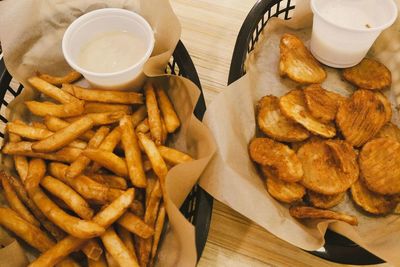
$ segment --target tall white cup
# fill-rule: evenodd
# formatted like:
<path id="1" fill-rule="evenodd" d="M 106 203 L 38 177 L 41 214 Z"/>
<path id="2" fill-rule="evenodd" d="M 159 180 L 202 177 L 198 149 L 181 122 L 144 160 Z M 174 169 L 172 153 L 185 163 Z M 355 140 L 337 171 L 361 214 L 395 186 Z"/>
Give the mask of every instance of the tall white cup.
<path id="1" fill-rule="evenodd" d="M 398 11 L 396 5 L 393 0 L 311 0 L 311 8 L 314 14 L 313 21 L 312 35 L 310 48 L 313 55 L 322 63 L 332 67 L 341 68 L 345 68 L 353 66 L 357 64 L 363 59 L 374 42 L 381 32 L 393 24 L 396 19 Z"/>

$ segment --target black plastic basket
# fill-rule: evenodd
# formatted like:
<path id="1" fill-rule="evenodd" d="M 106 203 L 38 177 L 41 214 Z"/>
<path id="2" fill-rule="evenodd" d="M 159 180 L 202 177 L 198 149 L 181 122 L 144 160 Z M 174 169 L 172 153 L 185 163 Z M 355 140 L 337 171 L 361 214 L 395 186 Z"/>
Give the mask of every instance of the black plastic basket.
<path id="1" fill-rule="evenodd" d="M 213 198 L 206 192 L 197 185 L 196 184 L 180 208 L 181 211 L 184 215 L 195 227 L 196 246 L 198 259 L 200 259 L 202 253 L 207 239 L 211 218 L 213 202 Z M 205 102 L 198 75 L 194 65 L 185 47 L 181 41 L 179 41 L 166 69 L 166 73 L 182 76 L 188 78 L 200 88 L 201 94 L 194 111 L 195 116 L 200 120 L 202 119 L 206 109 Z M 13 79 L 6 69 L 2 57 L 0 47 L 0 100 L 1 98 L 0 108 L 1 112 L 0 117 L 0 139 L 4 139 L 4 132 L 5 124 L 8 122 L 4 115 L 5 109 L 10 101 L 22 92 L 23 86 Z"/>
<path id="2" fill-rule="evenodd" d="M 253 7 L 243 23 L 237 38 L 231 62 L 228 80 L 228 85 L 242 77 L 246 72 L 244 64 L 248 55 L 253 49 L 258 40 L 260 34 L 271 17 L 278 17 L 287 20 L 291 19 L 293 13 L 295 8 L 295 1 L 287 0 L 259 0 Z M 370 253 L 350 240 L 338 234 L 328 230 L 325 236 L 325 246 L 317 251 L 309 252 L 315 255 L 330 261 L 346 264 L 364 265 L 384 263 L 383 260 Z"/>

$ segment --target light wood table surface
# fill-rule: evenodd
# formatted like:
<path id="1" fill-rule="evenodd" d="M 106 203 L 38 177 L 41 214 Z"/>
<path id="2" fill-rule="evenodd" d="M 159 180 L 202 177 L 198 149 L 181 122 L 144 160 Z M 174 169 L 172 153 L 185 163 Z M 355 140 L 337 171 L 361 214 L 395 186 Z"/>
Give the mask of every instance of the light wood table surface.
<path id="1" fill-rule="evenodd" d="M 171 0 L 172 5 L 182 24 L 182 34 L 181 39 L 188 50 L 199 74 L 207 104 L 209 104 L 216 95 L 224 89 L 227 83 L 231 57 L 238 32 L 247 14 L 256 1 L 252 0 Z M 206 246 L 198 266 L 203 267 L 223 266 L 236 267 L 252 266 L 256 267 L 263 266 L 316 266 L 320 267 L 331 266 L 346 266 L 325 261 L 309 254 L 279 239 L 257 225 L 218 201 L 214 201 L 214 205 L 210 230 Z M 390 265 L 384 264 L 375 266 L 386 267 Z"/>

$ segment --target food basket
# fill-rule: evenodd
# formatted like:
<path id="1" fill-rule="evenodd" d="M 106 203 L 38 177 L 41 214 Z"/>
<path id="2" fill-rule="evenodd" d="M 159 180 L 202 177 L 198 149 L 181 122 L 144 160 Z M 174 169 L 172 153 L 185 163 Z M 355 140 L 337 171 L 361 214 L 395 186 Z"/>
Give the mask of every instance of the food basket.
<path id="1" fill-rule="evenodd" d="M 253 50 L 255 45 L 259 39 L 259 36 L 271 17 L 278 17 L 286 20 L 290 20 L 294 12 L 295 6 L 295 1 L 291 0 L 259 0 L 250 11 L 243 23 L 237 38 L 231 62 L 228 80 L 229 85 L 240 78 L 246 73 L 245 64 L 246 59 L 249 53 Z M 328 229 L 325 235 L 325 242 L 324 247 L 310 253 L 330 261 L 346 264 L 365 265 L 383 263 L 383 260 L 370 253 L 350 240 L 338 234 L 333 232 Z"/>
<path id="2" fill-rule="evenodd" d="M 198 259 L 200 258 L 206 242 L 210 224 L 213 202 L 213 198 L 196 184 L 189 194 L 180 209 L 183 214 L 195 227 L 195 235 L 197 254 Z M 197 118 L 201 120 L 206 109 L 205 102 L 198 75 L 191 59 L 183 43 L 179 41 L 167 66 L 165 72 L 169 74 L 182 76 L 189 79 L 200 88 L 200 96 L 195 108 L 194 113 Z M 5 116 L 6 107 L 12 100 L 22 92 L 23 86 L 18 81 L 14 80 L 5 67 L 0 46 L 0 97 L 1 101 L 0 106 L 0 141 L 3 141 L 6 123 L 8 122 Z"/>

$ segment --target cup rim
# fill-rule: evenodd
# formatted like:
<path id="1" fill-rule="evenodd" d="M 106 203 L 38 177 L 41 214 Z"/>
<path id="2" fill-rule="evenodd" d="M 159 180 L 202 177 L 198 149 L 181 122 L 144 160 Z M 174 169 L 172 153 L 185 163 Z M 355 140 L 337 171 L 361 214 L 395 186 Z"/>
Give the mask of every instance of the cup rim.
<path id="1" fill-rule="evenodd" d="M 394 2 L 393 0 L 384 0 L 386 1 L 391 5 L 392 5 L 394 11 L 392 16 L 389 21 L 385 23 L 378 27 L 369 28 L 365 29 L 360 29 L 350 28 L 340 25 L 336 24 L 322 16 L 317 8 L 316 9 L 315 2 L 319 0 L 311 0 L 311 6 L 312 12 L 316 15 L 321 19 L 329 24 L 341 29 L 353 32 L 362 32 L 381 31 L 391 26 L 395 21 L 398 15 L 398 10 L 397 6 Z"/>
<path id="2" fill-rule="evenodd" d="M 85 74 L 100 77 L 107 77 L 119 75 L 129 72 L 134 69 L 143 64 L 149 59 L 153 51 L 155 41 L 154 34 L 153 30 L 148 22 L 141 16 L 135 12 L 124 9 L 118 8 L 103 8 L 101 9 L 95 10 L 87 13 L 74 20 L 68 27 L 63 36 L 62 41 L 62 51 L 65 59 L 70 66 L 77 71 L 85 75 Z M 117 13 L 124 14 L 133 17 L 139 21 L 146 29 L 150 33 L 150 43 L 148 47 L 146 52 L 140 60 L 133 65 L 125 69 L 119 71 L 113 72 L 102 73 L 90 71 L 83 68 L 78 65 L 72 57 L 68 52 L 67 41 L 77 26 L 83 23 L 92 18 L 102 14 L 106 14 L 111 13 Z"/>

